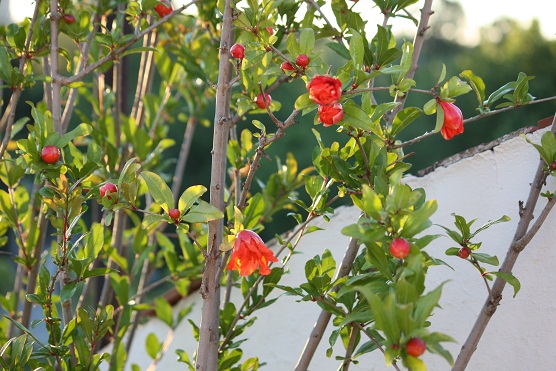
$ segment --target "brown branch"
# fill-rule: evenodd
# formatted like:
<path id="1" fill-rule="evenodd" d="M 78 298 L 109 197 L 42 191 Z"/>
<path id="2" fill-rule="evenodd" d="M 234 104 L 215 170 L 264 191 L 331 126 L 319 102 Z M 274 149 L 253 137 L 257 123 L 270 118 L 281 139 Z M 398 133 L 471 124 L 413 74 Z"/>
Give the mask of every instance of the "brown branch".
<path id="1" fill-rule="evenodd" d="M 412 80 L 418 68 L 418 63 L 425 38 L 426 31 L 430 28 L 429 23 L 430 16 L 433 14 L 432 7 L 432 0 L 425 0 L 423 7 L 421 10 L 421 15 L 417 31 L 414 38 L 413 47 L 412 63 L 408 72 L 406 73 L 405 78 Z M 402 97 L 398 97 L 401 104 L 394 108 L 389 116 L 388 121 L 390 123 L 395 119 L 396 114 L 402 110 L 405 104 L 408 94 L 406 94 Z"/>
<path id="2" fill-rule="evenodd" d="M 307 370 L 318 346 L 323 336 L 331 317 L 331 313 L 323 309 L 320 314 L 306 343 L 299 359 L 295 367 L 295 371 Z M 353 263 L 359 251 L 359 244 L 356 239 L 351 238 L 341 264 L 337 272 L 336 280 L 343 277 L 347 276 L 353 267 Z M 338 284 L 332 288 L 332 292 L 337 292 L 339 288 Z"/>
<path id="3" fill-rule="evenodd" d="M 510 274 L 520 253 L 538 230 L 544 221 L 550 210 L 554 205 L 555 200 L 550 200 L 545 207 L 539 219 L 531 229 L 529 229 L 530 224 L 534 217 L 533 213 L 541 191 L 546 179 L 547 174 L 544 168 L 544 161 L 540 160 L 533 182 L 531 184 L 530 192 L 526 203 L 524 207 L 512 241 L 508 250 L 504 261 L 499 271 Z M 452 371 L 463 371 L 467 366 L 490 320 L 494 314 L 502 298 L 502 292 L 507 282 L 498 276 L 492 287 L 492 296 L 495 301 L 488 297 L 470 333 L 459 354 Z M 556 133 L 556 115 L 552 123 L 552 132 Z"/>
<path id="4" fill-rule="evenodd" d="M 352 325 L 350 331 L 350 336 L 342 364 L 342 371 L 348 371 L 352 360 L 353 353 L 357 344 L 358 331 L 357 327 Z"/>
<path id="5" fill-rule="evenodd" d="M 232 75 L 233 66 L 230 62 L 231 55 L 229 49 L 233 43 L 233 12 L 231 0 L 225 0 L 219 51 L 219 62 L 213 135 L 212 164 L 210 187 L 210 204 L 223 212 L 225 207 L 224 200 L 228 136 L 231 118 L 230 109 L 232 90 L 229 85 Z M 203 304 L 196 363 L 196 371 L 210 371 L 218 369 L 218 349 L 220 337 L 219 328 L 220 290 L 221 283 L 218 279 L 222 260 L 219 248 L 222 242 L 223 234 L 223 219 L 208 222 L 208 241 L 204 272 L 200 289 L 203 300 Z"/>

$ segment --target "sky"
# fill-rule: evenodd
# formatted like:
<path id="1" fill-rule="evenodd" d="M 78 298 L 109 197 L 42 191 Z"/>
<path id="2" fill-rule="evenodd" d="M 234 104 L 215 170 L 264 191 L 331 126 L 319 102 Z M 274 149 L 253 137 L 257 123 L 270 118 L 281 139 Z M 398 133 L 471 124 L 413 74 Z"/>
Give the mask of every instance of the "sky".
<path id="1" fill-rule="evenodd" d="M 556 40 L 556 24 L 555 19 L 556 13 L 554 5 L 546 5 L 553 4 L 553 0 L 458 0 L 452 0 L 452 2 L 456 2 L 461 5 L 465 14 L 465 27 L 459 30 L 461 38 L 456 40 L 462 44 L 473 45 L 479 41 L 479 32 L 482 27 L 492 24 L 494 21 L 503 17 L 508 17 L 519 21 L 523 26 L 528 27 L 535 18 L 540 22 L 541 30 L 543 36 L 550 40 Z M 376 24 L 382 23 L 382 16 L 375 11 L 367 12 L 365 8 L 371 0 L 359 0 L 354 9 L 368 14 L 374 14 L 371 19 L 368 19 L 369 23 L 367 27 L 368 32 L 376 33 Z M 392 22 L 394 31 L 402 29 L 407 29 L 413 34 L 415 29 L 413 23 L 404 19 L 394 19 Z M 419 16 L 419 10 L 423 5 L 423 1 L 420 1 L 411 7 L 411 12 L 417 19 Z M 441 4 L 441 0 L 433 0 L 433 11 L 438 11 Z M 434 14 L 430 20 L 434 22 Z"/>
<path id="2" fill-rule="evenodd" d="M 554 19 L 556 14 L 552 0 L 460 0 L 459 2 L 464 8 L 466 23 L 460 42 L 473 45 L 478 41 L 479 29 L 483 26 L 491 24 L 495 20 L 505 16 L 520 21 L 524 26 L 528 27 L 534 18 L 539 20 L 542 33 L 547 39 L 556 40 L 556 23 Z M 9 20 L 16 21 L 27 15 L 31 16 L 34 0 L 0 0 L 0 24 L 6 24 Z M 361 0 L 355 5 L 355 9 L 360 11 L 364 14 L 376 14 L 377 12 L 371 9 L 366 10 L 372 0 Z M 374 32 L 377 23 L 383 23 L 379 16 L 369 19 L 369 32 Z M 408 20 L 399 20 L 399 27 L 396 23 L 394 29 L 400 29 L 400 27 L 413 27 Z M 191 0 L 172 0 L 176 6 Z M 433 5 L 433 11 L 440 4 L 440 0 L 434 0 Z M 423 0 L 414 5 L 415 10 L 422 6 Z M 418 11 L 413 13 L 418 16 Z"/>

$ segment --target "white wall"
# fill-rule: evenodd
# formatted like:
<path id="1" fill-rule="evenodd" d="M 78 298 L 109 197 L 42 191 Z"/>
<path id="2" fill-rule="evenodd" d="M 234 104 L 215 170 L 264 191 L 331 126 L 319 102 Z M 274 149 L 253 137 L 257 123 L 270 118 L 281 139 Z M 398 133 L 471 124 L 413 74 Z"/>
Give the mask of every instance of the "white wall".
<path id="1" fill-rule="evenodd" d="M 556 254 L 553 238 L 556 234 L 556 217 L 553 212 L 546 221 L 543 228 L 521 255 L 513 273 L 521 281 L 522 289 L 516 298 L 512 298 L 512 287 L 507 287 L 501 304 L 490 323 L 467 370 L 511 371 L 538 370 L 556 370 L 556 324 L 556 275 L 553 270 Z M 506 214 L 511 217 L 513 221 L 496 225 L 481 234 L 484 252 L 497 255 L 502 262 L 518 221 L 518 201 L 526 199 L 531 181 L 537 168 L 539 155 L 522 137 L 515 137 L 490 150 L 436 170 L 422 178 L 409 177 L 406 181 L 413 187 L 425 187 L 429 199 L 437 199 L 440 207 L 433 217 L 433 221 L 446 226 L 453 225 L 453 211 L 467 219 L 479 218 L 477 226 Z M 249 340 L 243 344 L 245 358 L 257 355 L 266 363 L 265 370 L 292 370 L 320 310 L 314 303 L 297 303 L 292 297 L 282 296 L 277 303 L 257 313 L 258 321 L 245 333 Z M 427 287 L 432 288 L 447 280 L 441 301 L 442 309 L 437 309 L 431 319 L 432 323 L 431 331 L 444 332 L 456 338 L 460 344 L 447 345 L 455 358 L 486 298 L 486 289 L 478 272 L 468 263 L 456 257 L 444 256 L 445 249 L 452 246 L 450 240 L 446 237 L 438 239 L 426 248 L 429 253 L 446 261 L 456 269 L 436 267 L 429 270 Z M 284 276 L 282 284 L 294 286 L 302 282 L 303 262 L 329 248 L 339 263 L 349 239 L 339 232 L 346 225 L 353 223 L 359 213 L 355 208 L 339 208 L 329 223 L 322 221 L 317 223 L 326 230 L 313 233 L 303 238 L 298 250 L 304 254 L 295 255 L 288 266 L 294 274 Z M 184 370 L 183 365 L 176 363 L 175 349 L 184 349 L 192 355 L 196 345 L 188 322 L 184 321 L 177 331 L 168 352 L 158 366 L 162 370 Z M 130 359 L 145 369 L 150 361 L 144 349 L 145 339 L 149 332 L 155 332 L 161 341 L 165 338 L 166 327 L 154 318 L 138 332 Z M 336 370 L 339 362 L 325 357 L 324 352 L 328 346 L 328 337 L 324 337 L 310 370 Z M 387 370 L 381 353 L 375 351 L 349 370 Z M 198 295 L 192 295 L 181 302 L 175 309 L 194 304 L 194 309 L 190 318 L 198 322 L 202 303 Z M 450 370 L 449 365 L 439 356 L 425 354 L 424 358 L 432 371 Z M 539 142 L 542 131 L 528 135 L 532 141 Z M 555 179 L 550 179 L 548 185 L 553 191 L 556 187 Z M 436 226 L 434 234 L 443 232 Z M 233 301 L 240 303 L 237 295 Z"/>

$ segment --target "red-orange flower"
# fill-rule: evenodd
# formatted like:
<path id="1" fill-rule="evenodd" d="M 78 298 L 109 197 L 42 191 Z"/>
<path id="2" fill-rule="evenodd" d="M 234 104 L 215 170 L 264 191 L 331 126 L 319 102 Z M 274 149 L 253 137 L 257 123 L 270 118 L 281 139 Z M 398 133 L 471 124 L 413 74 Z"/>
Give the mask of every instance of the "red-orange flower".
<path id="1" fill-rule="evenodd" d="M 259 273 L 262 275 L 267 275 L 271 272 L 268 266 L 268 262 L 277 262 L 277 259 L 271 250 L 267 248 L 258 234 L 250 230 L 243 230 L 237 233 L 231 258 L 227 266 L 227 270 L 239 270 L 239 274 L 243 276 L 250 276 L 256 269 L 260 267 Z"/>
<path id="2" fill-rule="evenodd" d="M 344 112 L 341 104 L 337 102 L 332 105 L 323 106 L 319 104 L 318 111 L 319 116 L 318 121 L 324 124 L 325 128 L 326 127 L 330 126 L 339 122 L 343 119 Z"/>
<path id="3" fill-rule="evenodd" d="M 331 104 L 340 99 L 342 92 L 341 88 L 342 84 L 340 80 L 334 77 L 326 75 L 317 75 L 306 85 L 308 92 L 309 90 L 310 98 L 314 103 L 321 105 L 327 105 Z"/>
<path id="4" fill-rule="evenodd" d="M 455 136 L 464 132 L 463 116 L 461 111 L 454 103 L 448 102 L 438 100 L 439 105 L 441 106 L 444 112 L 444 118 L 443 125 L 441 129 L 441 133 L 443 137 L 447 140 L 451 139 Z"/>

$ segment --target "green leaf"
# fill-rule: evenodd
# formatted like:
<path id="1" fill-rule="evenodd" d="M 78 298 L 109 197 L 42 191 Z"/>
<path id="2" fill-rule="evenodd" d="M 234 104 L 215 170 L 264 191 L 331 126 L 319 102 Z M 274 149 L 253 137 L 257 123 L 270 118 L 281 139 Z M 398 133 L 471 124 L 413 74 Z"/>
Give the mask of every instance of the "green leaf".
<path id="1" fill-rule="evenodd" d="M 286 41 L 286 46 L 291 56 L 298 56 L 300 53 L 301 55 L 299 43 L 297 42 L 296 35 L 295 33 L 289 33 L 289 34 Z"/>
<path id="2" fill-rule="evenodd" d="M 389 103 L 384 103 L 379 105 L 374 108 L 370 117 L 372 122 L 378 124 L 379 120 L 381 119 L 383 115 L 392 110 L 400 104 L 399 102 L 387 102 Z"/>
<path id="3" fill-rule="evenodd" d="M 428 101 L 425 104 L 423 108 L 424 113 L 427 115 L 431 115 L 435 113 L 436 113 L 437 105 L 436 99 L 433 98 Z"/>
<path id="4" fill-rule="evenodd" d="M 393 81 L 397 84 L 401 82 L 404 78 L 411 67 L 413 54 L 413 44 L 409 42 L 404 42 L 402 49 L 402 54 L 400 62 L 401 71 L 397 74 L 393 76 Z"/>
<path id="5" fill-rule="evenodd" d="M 335 51 L 339 56 L 347 60 L 350 60 L 350 51 L 342 44 L 340 44 L 336 42 L 331 42 L 326 44 L 326 47 L 331 49 Z"/>
<path id="6" fill-rule="evenodd" d="M 158 354 L 162 347 L 162 345 L 158 340 L 157 336 L 153 333 L 149 333 L 146 340 L 146 347 L 147 353 L 152 359 L 156 359 Z"/>
<path id="7" fill-rule="evenodd" d="M 201 223 L 222 218 L 223 218 L 224 214 L 219 210 L 215 207 L 204 201 L 199 200 L 199 204 L 192 207 L 189 212 L 185 214 L 182 218 L 183 222 L 194 223 Z"/>
<path id="8" fill-rule="evenodd" d="M 493 103 L 501 98 L 508 93 L 515 89 L 516 85 L 516 82 L 509 82 L 504 85 L 492 93 L 484 104 L 485 106 L 490 107 Z"/>
<path id="9" fill-rule="evenodd" d="M 443 342 L 458 342 L 450 336 L 440 333 L 435 332 L 430 334 L 426 338 L 427 348 L 430 352 L 441 355 L 452 367 L 454 363 L 452 356 L 449 351 L 448 351 L 438 343 Z"/>
<path id="10" fill-rule="evenodd" d="M 62 303 L 63 302 L 70 300 L 73 296 L 77 288 L 77 283 L 79 282 L 73 282 L 66 284 L 62 289 L 60 295 Z"/>
<path id="11" fill-rule="evenodd" d="M 414 236 L 422 231 L 431 225 L 429 218 L 436 210 L 438 206 L 436 200 L 428 200 L 422 207 L 412 214 L 409 215 L 403 227 L 402 236 L 410 238 Z"/>
<path id="12" fill-rule="evenodd" d="M 352 35 L 349 42 L 349 49 L 350 55 L 356 69 L 360 69 L 363 65 L 364 51 L 364 46 L 363 42 L 364 42 L 363 38 L 360 33 L 353 29 L 349 29 Z"/>
<path id="13" fill-rule="evenodd" d="M 179 199 L 178 204 L 178 209 L 183 213 L 187 212 L 191 207 L 207 190 L 207 188 L 201 185 L 195 185 L 186 189 L 182 194 Z"/>
<path id="14" fill-rule="evenodd" d="M 479 106 L 482 106 L 485 99 L 485 86 L 484 82 L 481 77 L 477 76 L 470 70 L 466 70 L 459 74 L 459 76 L 469 81 L 473 90 L 475 91 Z"/>
<path id="15" fill-rule="evenodd" d="M 525 104 L 529 102 L 528 94 L 529 86 L 528 82 L 534 78 L 533 76 L 528 76 L 524 73 L 520 72 L 518 75 L 518 78 L 516 82 L 516 86 L 513 94 L 514 98 L 514 102 L 517 104 Z"/>
<path id="16" fill-rule="evenodd" d="M 414 313 L 415 325 L 417 328 L 424 327 L 427 319 L 431 314 L 434 308 L 437 306 L 441 296 L 442 288 L 445 282 L 439 286 L 425 295 L 420 297 L 416 302 L 415 307 Z"/>
<path id="17" fill-rule="evenodd" d="M 97 277 L 112 273 L 118 273 L 118 270 L 109 268 L 94 268 L 89 270 L 88 270 L 83 273 L 83 278 Z"/>
<path id="18" fill-rule="evenodd" d="M 367 252 L 366 256 L 369 262 L 377 269 L 378 269 L 381 274 L 386 277 L 391 277 L 393 274 L 392 270 L 390 267 L 389 260 L 383 249 L 378 244 L 368 241 L 366 244 L 367 248 Z"/>
<path id="19" fill-rule="evenodd" d="M 243 220 L 244 228 L 250 230 L 256 227 L 260 222 L 260 218 L 263 214 L 265 205 L 264 198 L 259 192 L 252 197 L 248 200 L 248 204 L 243 213 L 244 217 Z"/>
<path id="20" fill-rule="evenodd" d="M 296 110 L 301 111 L 313 106 L 316 108 L 315 104 L 313 102 L 309 97 L 309 93 L 308 93 L 300 95 L 297 99 L 294 105 Z"/>
<path id="21" fill-rule="evenodd" d="M 489 221 L 482 226 L 474 232 L 470 234 L 469 239 L 473 238 L 476 235 L 480 232 L 488 228 L 493 225 L 498 223 L 510 221 L 511 219 L 509 216 L 505 215 L 504 215 L 498 219 L 493 221 Z"/>
<path id="22" fill-rule="evenodd" d="M 444 80 L 446 76 L 446 67 L 444 63 L 442 63 L 442 70 L 438 80 L 437 85 L 440 85 L 443 80 L 444 82 Z"/>
<path id="23" fill-rule="evenodd" d="M 497 257 L 493 256 L 483 253 L 472 252 L 471 255 L 477 260 L 484 263 L 492 265 L 497 266 L 499 265 L 499 261 Z"/>
<path id="24" fill-rule="evenodd" d="M 57 140 L 55 144 L 58 148 L 62 148 L 68 143 L 78 137 L 89 135 L 92 131 L 92 128 L 89 124 L 82 123 L 71 131 L 63 135 Z"/>
<path id="25" fill-rule="evenodd" d="M 91 258 L 96 259 L 102 248 L 104 243 L 104 230 L 103 226 L 99 223 L 94 223 L 88 235 L 86 242 L 85 248 L 86 256 Z"/>
<path id="26" fill-rule="evenodd" d="M 0 47 L 0 76 L 5 82 L 9 84 L 10 82 L 10 77 L 7 73 L 7 72 L 12 70 L 12 66 L 10 62 L 10 60 L 7 53 L 7 49 L 6 47 L 2 47 L 1 49 Z"/>
<path id="27" fill-rule="evenodd" d="M 380 128 L 375 124 L 373 122 L 366 112 L 361 109 L 358 105 L 351 101 L 346 101 L 343 105 L 344 114 L 342 122 L 346 125 L 354 128 L 358 128 L 367 131 L 376 132 L 374 133 L 380 132 Z"/>
<path id="28" fill-rule="evenodd" d="M 315 39 L 314 30 L 310 28 L 305 28 L 301 30 L 299 48 L 299 54 L 293 54 L 295 55 L 304 54 L 309 55 L 312 51 L 314 47 L 315 41 Z"/>
<path id="29" fill-rule="evenodd" d="M 427 371 L 427 369 L 425 363 L 420 359 L 419 358 L 407 355 L 404 359 L 404 365 L 405 365 L 412 371 Z"/>
<path id="30" fill-rule="evenodd" d="M 171 306 L 166 299 L 162 297 L 159 297 L 155 299 L 155 308 L 157 317 L 165 323 L 171 328 L 173 328 L 173 321 L 172 308 Z"/>
<path id="31" fill-rule="evenodd" d="M 500 278 L 504 280 L 509 284 L 512 285 L 514 289 L 514 293 L 513 297 L 515 298 L 515 297 L 519 291 L 521 286 L 520 282 L 513 274 L 504 272 L 488 272 L 491 274 Z"/>
<path id="32" fill-rule="evenodd" d="M 452 247 L 450 248 L 448 248 L 445 252 L 446 255 L 453 256 L 457 256 L 460 249 L 461 248 Z"/>
<path id="33" fill-rule="evenodd" d="M 405 128 L 422 114 L 422 112 L 419 108 L 415 107 L 408 107 L 397 113 L 397 114 L 393 121 L 392 126 L 391 135 L 395 136 L 401 132 Z"/>
<path id="34" fill-rule="evenodd" d="M 556 135 L 552 131 L 548 131 L 542 135 L 541 140 L 541 144 L 543 151 L 545 155 L 543 158 L 549 167 L 556 159 Z"/>
<path id="35" fill-rule="evenodd" d="M 161 206 L 166 212 L 171 208 L 173 208 L 175 204 L 174 198 L 171 190 L 163 179 L 158 175 L 152 172 L 148 171 L 143 171 L 140 176 L 145 180 L 148 189 L 155 202 Z"/>
<path id="36" fill-rule="evenodd" d="M 445 83 L 441 90 L 441 99 L 449 98 L 453 98 L 467 93 L 473 89 L 466 83 L 456 76 L 453 76 L 449 81 Z"/>
<path id="37" fill-rule="evenodd" d="M 444 119 L 444 111 L 442 108 L 438 109 L 439 106 L 441 106 L 437 104 L 436 114 L 437 113 L 436 119 L 436 123 L 434 131 L 435 133 L 440 132 L 441 129 L 443 125 Z"/>

